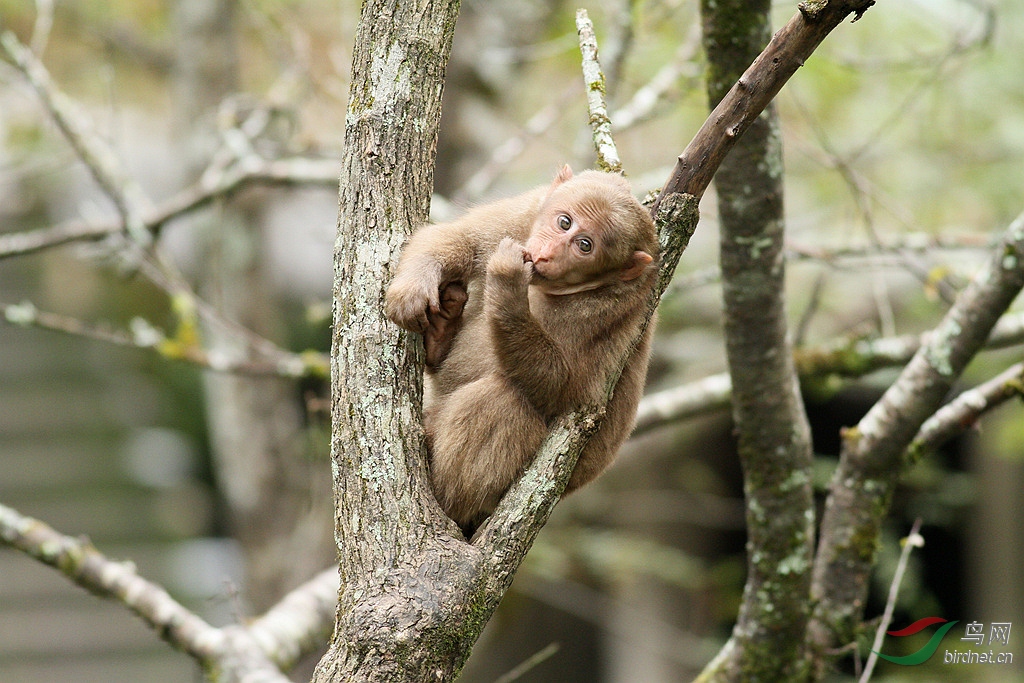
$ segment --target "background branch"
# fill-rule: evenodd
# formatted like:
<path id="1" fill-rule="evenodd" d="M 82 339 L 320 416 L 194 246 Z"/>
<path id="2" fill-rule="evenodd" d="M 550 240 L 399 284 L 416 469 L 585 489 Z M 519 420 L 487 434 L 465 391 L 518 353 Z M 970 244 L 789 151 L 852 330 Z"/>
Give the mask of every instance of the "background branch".
<path id="1" fill-rule="evenodd" d="M 84 162 L 96 181 L 115 205 L 127 233 L 138 246 L 145 247 L 151 243 L 151 237 L 145 229 L 142 218 L 150 208 L 150 201 L 136 181 L 128 175 L 114 152 L 94 131 L 94 127 L 86 114 L 52 82 L 48 72 L 36 56 L 8 30 L 0 36 L 0 45 L 36 91 L 41 101 L 79 158 Z"/>
<path id="2" fill-rule="evenodd" d="M 905 365 L 926 341 L 930 333 L 873 339 L 842 339 L 816 347 L 794 349 L 794 362 L 802 382 L 813 381 L 822 382 L 831 377 L 854 379 L 865 376 L 878 370 Z M 731 400 L 732 383 L 728 373 L 720 373 L 674 387 L 645 395 L 640 402 L 633 437 L 640 435 L 662 426 L 728 407 Z M 994 350 L 1024 344 L 1024 313 L 1008 313 L 999 320 L 984 346 L 984 350 Z"/>
<path id="3" fill-rule="evenodd" d="M 862 614 L 870 572 L 874 564 L 881 525 L 887 513 L 894 488 L 905 465 L 904 453 L 927 418 L 937 411 L 953 383 L 984 344 L 996 322 L 1024 286 L 1024 214 L 1011 225 L 988 260 L 896 380 L 856 427 L 845 430 L 839 466 L 832 480 L 821 528 L 821 538 L 815 563 L 812 597 L 816 606 L 808 631 L 815 674 L 821 676 L 829 653 L 853 641 Z"/>
<path id="4" fill-rule="evenodd" d="M 205 668 L 220 672 L 217 680 L 231 683 L 255 680 L 286 683 L 289 679 L 277 667 L 290 668 L 303 655 L 320 646 L 333 620 L 338 575 L 334 569 L 324 572 L 287 595 L 278 605 L 245 627 L 236 625 L 216 629 L 176 601 L 161 587 L 139 576 L 131 562 L 116 562 L 103 555 L 88 540 L 62 535 L 41 521 L 24 516 L 10 507 L 0 505 L 0 541 L 56 569 L 79 586 L 99 596 L 121 603 L 138 616 L 164 640 L 193 657 Z"/>
<path id="5" fill-rule="evenodd" d="M 148 212 L 141 221 L 144 231 L 155 237 L 166 224 L 252 185 L 283 186 L 309 186 L 332 187 L 337 185 L 338 168 L 335 160 L 305 158 L 299 157 L 269 160 L 253 154 L 215 174 L 204 174 L 202 180 L 179 192 Z M 123 218 L 118 220 L 93 222 L 77 220 L 31 231 L 0 234 L 0 259 L 28 254 L 78 241 L 97 241 L 119 233 L 124 230 Z"/>
<path id="6" fill-rule="evenodd" d="M 611 124 L 607 110 L 605 78 L 598 60 L 598 49 L 593 25 L 585 9 L 577 9 L 576 20 L 582 58 L 582 67 L 589 113 L 589 121 L 593 131 L 593 138 L 597 159 L 597 167 L 605 172 L 622 173 L 622 164 L 611 133 Z"/>

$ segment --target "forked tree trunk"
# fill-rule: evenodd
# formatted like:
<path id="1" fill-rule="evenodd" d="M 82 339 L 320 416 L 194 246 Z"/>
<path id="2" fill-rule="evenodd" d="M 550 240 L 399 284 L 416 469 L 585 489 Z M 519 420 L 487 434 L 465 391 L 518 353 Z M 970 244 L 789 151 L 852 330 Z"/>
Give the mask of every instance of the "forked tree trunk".
<path id="1" fill-rule="evenodd" d="M 332 450 L 341 581 L 337 624 L 330 649 L 318 665 L 313 681 L 450 681 L 462 666 L 485 618 L 473 614 L 478 550 L 464 541 L 456 526 L 441 513 L 430 492 L 424 464 L 420 418 L 422 386 L 421 354 L 409 336 L 383 318 L 383 300 L 394 258 L 407 235 L 427 218 L 444 76 L 459 6 L 457 1 L 368 0 L 363 4 L 353 52 L 352 80 L 347 111 L 337 239 L 335 247 L 334 334 L 332 344 Z"/>

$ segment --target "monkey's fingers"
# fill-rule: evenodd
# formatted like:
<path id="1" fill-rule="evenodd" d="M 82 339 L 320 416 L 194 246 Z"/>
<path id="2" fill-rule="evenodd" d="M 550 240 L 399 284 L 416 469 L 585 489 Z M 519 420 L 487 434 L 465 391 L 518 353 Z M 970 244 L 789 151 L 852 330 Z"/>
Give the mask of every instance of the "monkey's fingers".
<path id="1" fill-rule="evenodd" d="M 407 330 L 421 333 L 425 331 L 429 323 L 428 308 L 424 301 L 423 297 L 413 297 L 403 296 L 389 292 L 385 307 L 385 314 L 394 323 Z"/>
<path id="2" fill-rule="evenodd" d="M 501 240 L 488 262 L 487 267 L 488 276 L 519 282 L 527 283 L 532 275 L 533 264 L 524 246 L 507 237 Z"/>

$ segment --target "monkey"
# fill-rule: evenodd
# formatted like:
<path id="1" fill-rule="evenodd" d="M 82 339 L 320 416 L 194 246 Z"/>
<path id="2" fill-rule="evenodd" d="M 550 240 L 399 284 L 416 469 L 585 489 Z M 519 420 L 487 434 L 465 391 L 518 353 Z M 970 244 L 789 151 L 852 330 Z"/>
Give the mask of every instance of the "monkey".
<path id="1" fill-rule="evenodd" d="M 474 208 L 455 221 L 421 226 L 404 246 L 395 275 L 386 293 L 385 313 L 396 325 L 423 335 L 427 383 L 424 401 L 424 421 L 432 487 L 443 510 L 470 536 L 531 462 L 554 418 L 570 410 L 602 402 L 611 373 L 628 352 L 629 356 L 601 426 L 582 452 L 566 488 L 566 494 L 588 483 L 609 465 L 630 432 L 646 377 L 653 324 L 637 339 L 646 316 L 646 304 L 656 278 L 659 247 L 651 215 L 633 196 L 628 182 L 619 175 L 587 170 L 575 175 L 566 164 L 549 185 Z"/>

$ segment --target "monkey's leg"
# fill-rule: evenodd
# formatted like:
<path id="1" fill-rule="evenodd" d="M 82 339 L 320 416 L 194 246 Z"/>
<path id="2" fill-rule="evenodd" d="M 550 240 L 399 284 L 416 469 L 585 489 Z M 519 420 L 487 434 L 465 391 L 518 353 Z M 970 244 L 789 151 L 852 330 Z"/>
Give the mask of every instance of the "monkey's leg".
<path id="1" fill-rule="evenodd" d="M 477 525 L 492 512 L 501 497 L 527 466 L 547 432 L 546 424 L 537 412 L 498 374 L 492 373 L 461 387 L 439 403 L 429 416 L 428 428 L 431 444 L 431 474 L 435 495 L 445 512 L 465 529 Z"/>
<path id="2" fill-rule="evenodd" d="M 435 369 L 444 361 L 450 350 L 455 337 L 462 325 L 462 313 L 468 297 L 465 286 L 460 282 L 450 282 L 440 291 L 439 312 L 428 311 L 428 326 L 423 335 L 426 354 L 426 364 L 428 368 Z"/>

